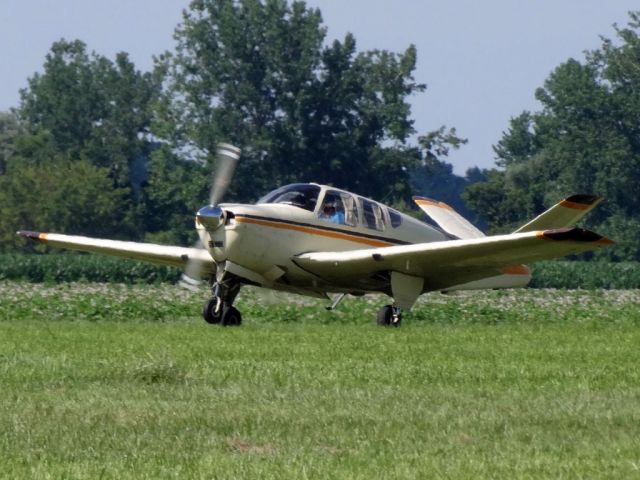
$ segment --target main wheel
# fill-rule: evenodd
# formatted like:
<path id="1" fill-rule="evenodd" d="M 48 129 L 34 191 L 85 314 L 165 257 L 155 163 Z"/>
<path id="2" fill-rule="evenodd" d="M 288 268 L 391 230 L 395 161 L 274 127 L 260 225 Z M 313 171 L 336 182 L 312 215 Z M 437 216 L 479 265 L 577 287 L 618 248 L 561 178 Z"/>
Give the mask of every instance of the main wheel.
<path id="1" fill-rule="evenodd" d="M 222 308 L 216 314 L 216 309 L 218 301 L 218 298 L 213 297 L 204 304 L 203 309 L 203 317 L 206 322 L 210 324 L 220 324 L 222 317 Z"/>
<path id="2" fill-rule="evenodd" d="M 225 308 L 222 315 L 222 326 L 240 326 L 242 322 L 242 318 L 240 313 L 235 307 L 231 306 Z"/>
<path id="3" fill-rule="evenodd" d="M 393 309 L 391 305 L 386 305 L 379 310 L 377 316 L 377 324 L 380 326 L 390 326 L 391 324 L 393 313 Z"/>

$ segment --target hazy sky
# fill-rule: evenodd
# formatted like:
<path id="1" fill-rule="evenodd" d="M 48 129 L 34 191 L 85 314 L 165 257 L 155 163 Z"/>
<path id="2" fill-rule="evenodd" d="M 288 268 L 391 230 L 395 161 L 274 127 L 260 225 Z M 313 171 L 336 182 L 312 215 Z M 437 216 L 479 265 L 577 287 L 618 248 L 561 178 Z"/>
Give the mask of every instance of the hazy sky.
<path id="1" fill-rule="evenodd" d="M 443 124 L 456 127 L 460 135 L 469 139 L 469 143 L 450 155 L 449 160 L 460 175 L 472 165 L 487 167 L 494 165 L 492 146 L 499 140 L 510 119 L 525 109 L 538 110 L 533 94 L 552 70 L 570 57 L 582 59 L 584 50 L 598 48 L 601 36 L 614 37 L 613 24 L 626 25 L 628 11 L 640 8 L 636 0 L 307 0 L 308 5 L 320 8 L 328 31 L 327 39 L 342 38 L 347 31 L 353 32 L 360 50 L 383 49 L 400 52 L 412 43 L 417 46 L 418 56 L 417 80 L 428 85 L 427 91 L 411 98 L 416 129 L 422 134 Z M 181 19 L 181 11 L 189 4 L 187 0 L 0 0 L 0 111 L 18 105 L 18 90 L 26 86 L 28 77 L 41 68 L 52 43 L 60 38 L 83 40 L 89 49 L 113 59 L 116 52 L 127 51 L 138 69 L 147 70 L 152 67 L 152 55 L 173 48 L 172 32 Z"/>

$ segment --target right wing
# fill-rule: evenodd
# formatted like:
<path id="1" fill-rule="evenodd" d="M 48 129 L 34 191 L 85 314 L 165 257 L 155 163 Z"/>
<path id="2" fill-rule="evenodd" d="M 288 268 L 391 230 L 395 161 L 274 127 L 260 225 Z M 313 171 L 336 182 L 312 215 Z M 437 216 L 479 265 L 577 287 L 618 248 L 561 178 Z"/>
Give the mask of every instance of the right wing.
<path id="1" fill-rule="evenodd" d="M 18 231 L 18 235 L 56 247 L 121 257 L 156 264 L 176 267 L 184 269 L 189 259 L 198 262 L 203 273 L 213 274 L 216 270 L 216 265 L 209 253 L 204 249 L 133 242 L 92 238 L 88 237 L 26 231 Z"/>
<path id="2" fill-rule="evenodd" d="M 573 195 L 561 201 L 532 220 L 515 231 L 514 233 L 526 232 L 546 229 L 570 227 L 574 225 L 601 202 L 604 198 L 592 195 Z"/>
<path id="3" fill-rule="evenodd" d="M 350 284 L 390 272 L 397 272 L 424 279 L 424 291 L 439 290 L 499 275 L 515 265 L 580 253 L 611 244 L 612 241 L 590 231 L 574 228 L 503 235 L 461 240 L 455 240 L 336 252 L 312 252 L 295 256 L 292 260 L 300 267 L 329 282 Z"/>

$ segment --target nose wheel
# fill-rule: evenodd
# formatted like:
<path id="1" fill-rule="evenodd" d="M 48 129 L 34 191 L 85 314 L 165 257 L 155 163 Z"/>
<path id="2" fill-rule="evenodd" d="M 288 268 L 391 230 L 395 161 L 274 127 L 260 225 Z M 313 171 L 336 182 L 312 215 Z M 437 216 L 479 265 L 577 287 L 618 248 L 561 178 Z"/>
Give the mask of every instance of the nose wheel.
<path id="1" fill-rule="evenodd" d="M 221 305 L 221 299 L 214 297 L 206 302 L 203 307 L 203 317 L 206 322 L 210 324 L 218 324 L 221 322 L 223 310 Z"/>
<path id="2" fill-rule="evenodd" d="M 219 324 L 223 326 L 239 326 L 242 322 L 242 317 L 239 311 L 232 305 L 240 289 L 240 282 L 229 279 L 228 280 L 214 283 L 212 287 L 212 292 L 213 296 L 203 305 L 203 317 L 206 322 L 210 324 Z"/>

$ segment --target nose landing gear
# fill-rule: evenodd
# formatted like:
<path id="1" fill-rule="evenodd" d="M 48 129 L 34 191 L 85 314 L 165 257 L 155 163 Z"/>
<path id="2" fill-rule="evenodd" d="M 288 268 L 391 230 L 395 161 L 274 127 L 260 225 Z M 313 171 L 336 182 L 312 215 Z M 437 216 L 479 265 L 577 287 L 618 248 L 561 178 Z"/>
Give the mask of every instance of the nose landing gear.
<path id="1" fill-rule="evenodd" d="M 224 275 L 222 280 L 214 283 L 212 286 L 212 298 L 207 301 L 203 308 L 203 317 L 206 322 L 210 324 L 220 324 L 223 326 L 239 326 L 242 322 L 242 318 L 240 312 L 232 305 L 240 289 L 241 284 L 236 278 L 224 278 Z"/>

